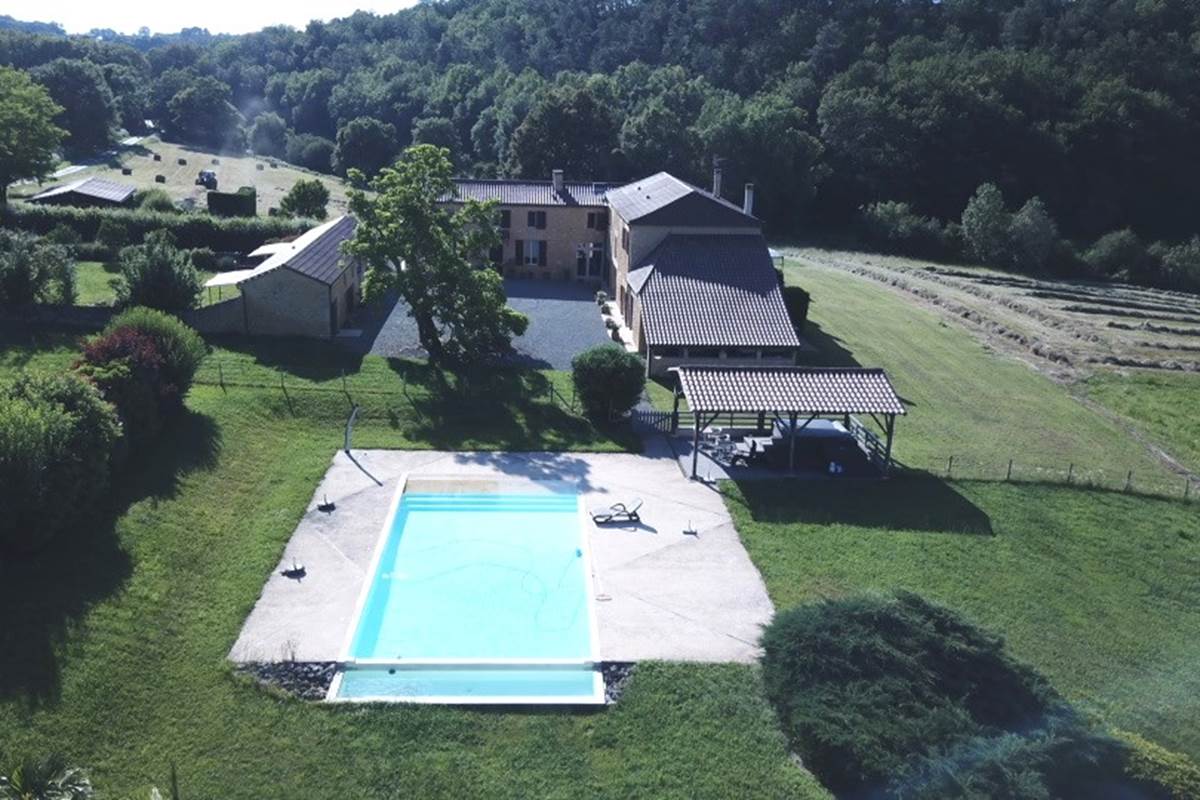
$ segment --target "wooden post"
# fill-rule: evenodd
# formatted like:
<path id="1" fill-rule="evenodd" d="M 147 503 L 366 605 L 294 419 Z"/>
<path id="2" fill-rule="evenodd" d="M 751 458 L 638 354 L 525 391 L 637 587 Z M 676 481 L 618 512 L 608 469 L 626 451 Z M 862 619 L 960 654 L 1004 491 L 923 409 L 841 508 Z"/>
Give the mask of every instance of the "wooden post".
<path id="1" fill-rule="evenodd" d="M 694 420 L 694 431 L 692 449 L 693 447 L 692 470 L 691 477 L 693 480 L 697 478 L 698 464 L 698 459 L 700 432 L 700 412 L 693 410 Z"/>
<path id="2" fill-rule="evenodd" d="M 892 456 L 894 429 L 896 414 L 887 414 L 885 451 L 884 466 L 884 474 L 886 475 L 890 473 L 892 462 Z"/>
<path id="3" fill-rule="evenodd" d="M 678 431 L 679 410 L 680 388 L 676 386 L 673 393 L 673 406 L 671 422 L 671 433 L 674 434 Z"/>
<path id="4" fill-rule="evenodd" d="M 794 473 L 795 442 L 797 433 L 796 426 L 798 416 L 796 412 L 789 413 L 790 421 L 789 456 L 789 473 Z"/>
<path id="5" fill-rule="evenodd" d="M 948 459 L 946 471 L 947 477 L 951 477 L 952 472 L 954 457 L 952 454 Z"/>
<path id="6" fill-rule="evenodd" d="M 1127 478 L 1124 489 L 1125 492 L 1130 492 L 1132 485 L 1132 470 L 1129 470 L 1127 474 Z"/>
<path id="7" fill-rule="evenodd" d="M 1013 466 L 1013 459 L 1009 458 L 1008 463 L 1006 477 L 1006 482 L 1011 481 L 1012 470 Z"/>
<path id="8" fill-rule="evenodd" d="M 1074 465 L 1072 461 L 1069 465 L 1067 479 L 1067 483 L 1070 484 L 1073 482 L 1073 469 Z"/>

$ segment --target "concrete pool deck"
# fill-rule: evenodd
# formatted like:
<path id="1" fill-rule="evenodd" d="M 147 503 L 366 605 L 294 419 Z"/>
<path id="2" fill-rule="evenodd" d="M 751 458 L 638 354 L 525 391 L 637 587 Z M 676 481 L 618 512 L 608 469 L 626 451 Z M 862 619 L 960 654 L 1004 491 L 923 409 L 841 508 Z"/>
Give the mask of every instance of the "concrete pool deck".
<path id="1" fill-rule="evenodd" d="M 337 453 L 231 651 L 232 661 L 333 661 L 339 658 L 390 502 L 402 477 L 494 478 L 508 485 L 525 481 L 568 481 L 578 486 L 585 508 L 597 508 L 638 497 L 644 500 L 641 525 L 589 526 L 600 656 L 603 661 L 673 660 L 715 662 L 749 662 L 758 656 L 757 638 L 774 611 L 762 580 L 741 543 L 721 497 L 713 487 L 685 479 L 673 453 L 661 437 L 649 438 L 644 454 L 523 453 L 356 450 Z M 299 580 L 281 574 L 295 565 L 305 567 Z M 326 498 L 337 506 L 331 514 L 316 509 Z"/>

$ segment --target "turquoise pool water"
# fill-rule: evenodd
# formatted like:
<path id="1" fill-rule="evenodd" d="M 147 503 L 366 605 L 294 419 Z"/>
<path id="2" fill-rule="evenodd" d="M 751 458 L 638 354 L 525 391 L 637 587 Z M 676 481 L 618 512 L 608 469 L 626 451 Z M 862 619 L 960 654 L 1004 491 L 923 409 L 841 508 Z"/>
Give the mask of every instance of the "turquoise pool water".
<path id="1" fill-rule="evenodd" d="M 338 698 L 392 697 L 402 699 L 429 697 L 482 698 L 590 697 L 596 690 L 588 567 L 576 493 L 406 493 L 402 495 L 380 553 L 347 654 L 348 667 L 336 688 Z"/>

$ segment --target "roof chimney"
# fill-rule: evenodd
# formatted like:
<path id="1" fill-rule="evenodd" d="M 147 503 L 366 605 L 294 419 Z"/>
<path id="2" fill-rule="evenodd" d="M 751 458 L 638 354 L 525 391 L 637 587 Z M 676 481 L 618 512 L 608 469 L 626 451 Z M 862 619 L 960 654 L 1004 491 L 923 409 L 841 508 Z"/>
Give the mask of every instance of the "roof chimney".
<path id="1" fill-rule="evenodd" d="M 554 169 L 552 172 L 552 183 L 555 194 L 560 195 L 564 194 L 564 171 L 561 169 Z"/>
<path id="2" fill-rule="evenodd" d="M 722 167 L 719 159 L 714 158 L 713 165 L 713 170 L 712 193 L 715 197 L 720 197 L 722 192 Z"/>
<path id="3" fill-rule="evenodd" d="M 745 214 L 753 216 L 754 202 L 754 183 L 745 183 L 743 209 Z"/>

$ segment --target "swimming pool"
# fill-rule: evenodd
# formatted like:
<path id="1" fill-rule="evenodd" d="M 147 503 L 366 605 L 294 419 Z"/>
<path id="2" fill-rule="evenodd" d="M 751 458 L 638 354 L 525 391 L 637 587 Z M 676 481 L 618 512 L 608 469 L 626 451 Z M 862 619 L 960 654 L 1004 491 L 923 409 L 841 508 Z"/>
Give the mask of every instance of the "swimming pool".
<path id="1" fill-rule="evenodd" d="M 603 703 L 603 682 L 595 667 L 596 645 L 589 559 L 577 492 L 566 486 L 525 483 L 514 486 L 422 479 L 401 484 L 385 523 L 342 660 L 344 667 L 330 688 L 329 699 L 464 703 Z"/>

